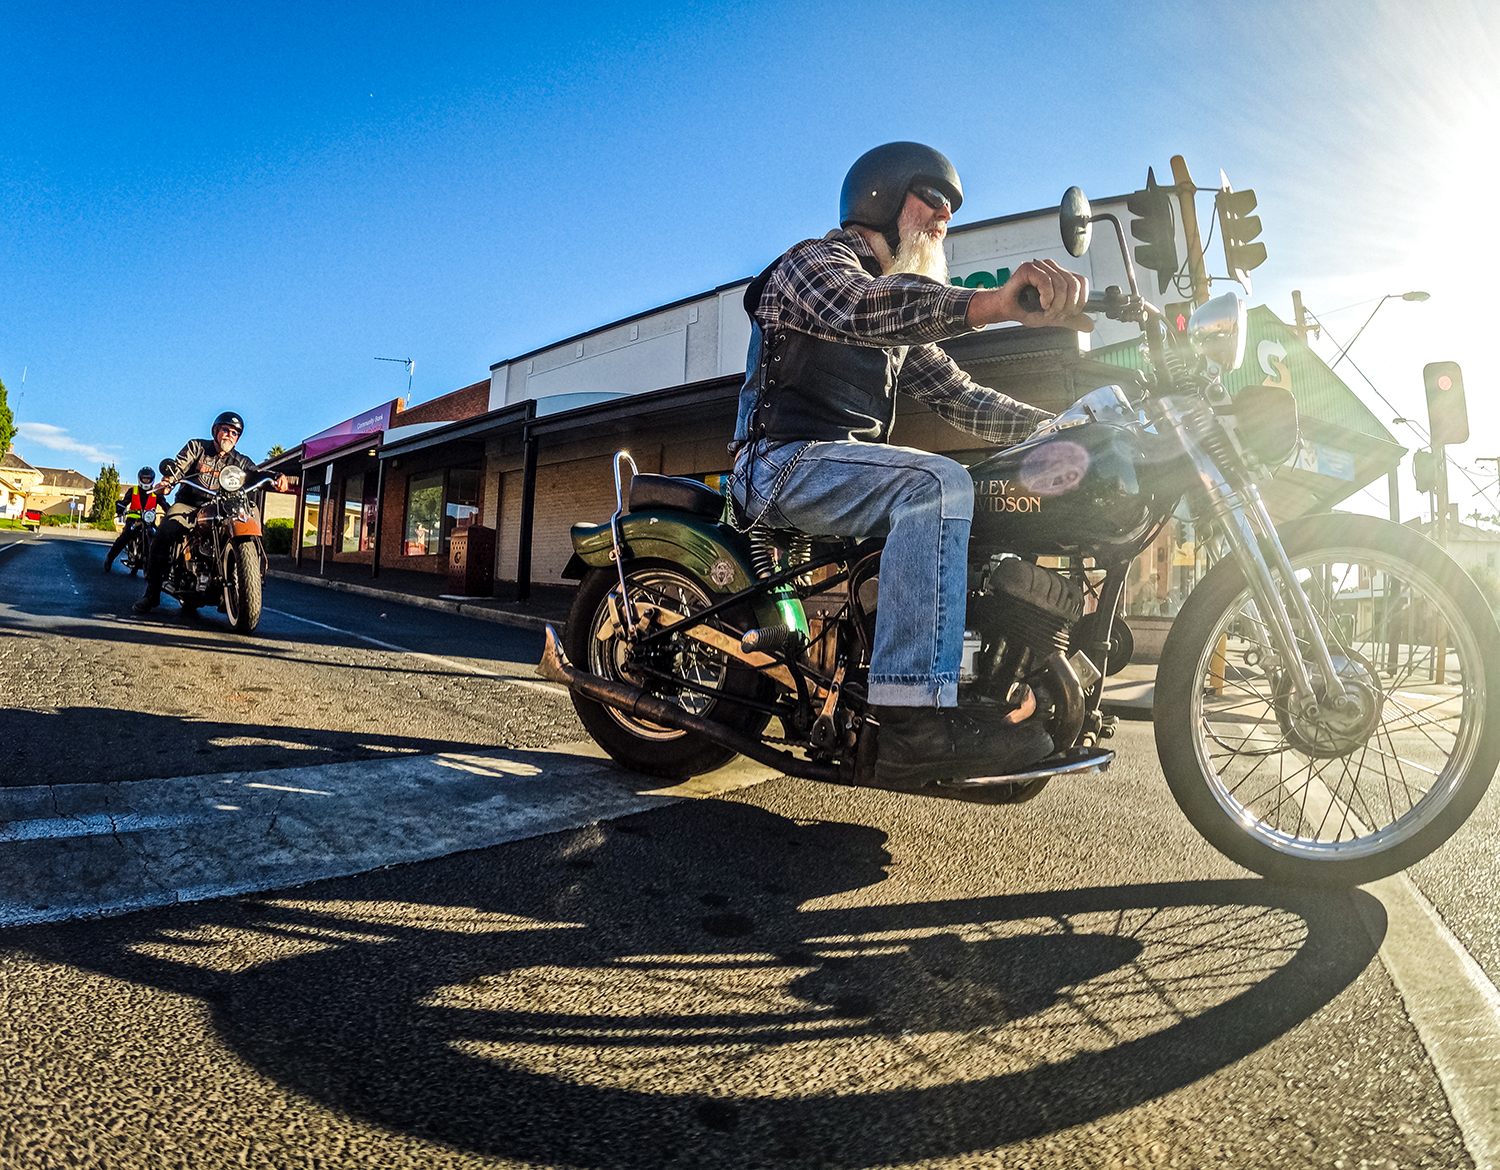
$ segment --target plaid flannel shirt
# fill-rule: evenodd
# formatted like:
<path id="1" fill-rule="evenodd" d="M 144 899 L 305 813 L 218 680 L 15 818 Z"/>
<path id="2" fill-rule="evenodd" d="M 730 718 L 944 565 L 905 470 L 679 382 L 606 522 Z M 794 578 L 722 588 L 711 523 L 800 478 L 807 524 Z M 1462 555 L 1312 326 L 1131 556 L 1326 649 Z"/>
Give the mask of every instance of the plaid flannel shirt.
<path id="1" fill-rule="evenodd" d="M 823 239 L 803 241 L 789 250 L 768 279 L 755 315 L 764 332 L 790 328 L 829 341 L 886 348 L 909 346 L 899 377 L 899 390 L 921 401 L 959 429 L 992 443 L 1009 445 L 1020 441 L 1051 414 L 974 383 L 935 342 L 972 331 L 966 320 L 969 303 L 977 290 L 944 285 L 925 277 L 907 274 L 872 277 L 865 265 L 878 270 L 879 264 L 868 242 L 854 230 L 841 230 Z"/>

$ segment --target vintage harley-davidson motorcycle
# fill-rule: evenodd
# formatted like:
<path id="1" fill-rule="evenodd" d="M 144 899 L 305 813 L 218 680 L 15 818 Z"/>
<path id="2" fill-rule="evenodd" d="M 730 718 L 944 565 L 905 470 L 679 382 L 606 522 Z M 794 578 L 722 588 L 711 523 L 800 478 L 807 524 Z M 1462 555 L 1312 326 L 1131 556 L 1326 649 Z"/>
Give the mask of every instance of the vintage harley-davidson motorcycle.
<path id="1" fill-rule="evenodd" d="M 206 489 L 187 479 L 178 486 L 177 502 L 197 505 L 194 527 L 187 535 L 174 542 L 161 590 L 176 598 L 185 610 L 194 611 L 205 605 L 214 605 L 240 634 L 254 632 L 261 614 L 264 573 L 267 566 L 260 521 L 252 495 L 274 481 L 271 476 L 250 484 L 245 469 L 232 466 L 220 471 L 217 490 Z M 163 461 L 164 475 L 171 466 L 170 461 Z"/>
<path id="2" fill-rule="evenodd" d="M 1361 883 L 1401 870 L 1439 847 L 1477 806 L 1500 762 L 1500 631 L 1480 591 L 1444 550 L 1407 528 L 1368 516 L 1321 514 L 1274 525 L 1256 487 L 1298 447 L 1297 407 L 1289 391 L 1261 385 L 1229 395 L 1220 379 L 1244 358 L 1245 304 L 1231 293 L 1199 305 L 1182 336 L 1140 295 L 1121 227 L 1071 188 L 1060 210 L 1064 244 L 1075 258 L 1088 250 L 1093 221 L 1113 223 L 1131 286 L 1090 296 L 1088 310 L 1141 327 L 1148 362 L 1133 383 L 1093 390 L 1022 442 L 971 465 L 977 500 L 969 550 L 968 643 L 959 702 L 1043 720 L 1057 751 L 1023 773 L 931 783 L 920 794 L 997 804 L 1034 798 L 1048 782 L 1106 770 L 1116 719 L 1100 710 L 1105 677 L 1127 664 L 1132 639 L 1119 613 L 1129 565 L 1184 503 L 1215 562 L 1179 610 L 1160 656 L 1152 715 L 1160 762 L 1178 805 L 1203 836 L 1231 859 L 1280 882 L 1328 885 Z M 668 778 L 708 772 L 742 754 L 796 777 L 841 784 L 871 784 L 879 724 L 865 691 L 878 597 L 880 545 L 753 527 L 741 533 L 725 497 L 697 481 L 636 474 L 624 485 L 625 451 L 615 457 L 617 512 L 604 524 L 574 524 L 569 575 L 581 582 L 562 640 L 549 627 L 540 675 L 567 685 L 587 731 L 621 765 Z"/>

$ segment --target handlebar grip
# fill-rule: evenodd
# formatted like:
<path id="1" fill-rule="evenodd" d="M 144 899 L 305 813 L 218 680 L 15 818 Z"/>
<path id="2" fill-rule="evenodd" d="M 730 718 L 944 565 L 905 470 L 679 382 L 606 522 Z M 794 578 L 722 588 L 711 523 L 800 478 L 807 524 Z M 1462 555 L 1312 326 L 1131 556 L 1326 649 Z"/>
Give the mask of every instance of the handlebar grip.
<path id="1" fill-rule="evenodd" d="M 1039 291 L 1034 285 L 1024 285 L 1018 293 L 1018 303 L 1022 310 L 1028 312 L 1042 312 L 1042 306 Z"/>

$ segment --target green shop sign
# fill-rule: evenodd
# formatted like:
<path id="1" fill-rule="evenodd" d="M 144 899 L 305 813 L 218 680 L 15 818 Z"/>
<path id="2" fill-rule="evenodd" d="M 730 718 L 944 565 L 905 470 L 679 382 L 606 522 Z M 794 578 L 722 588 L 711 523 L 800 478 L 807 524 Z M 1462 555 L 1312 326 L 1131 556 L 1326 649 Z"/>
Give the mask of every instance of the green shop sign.
<path id="1" fill-rule="evenodd" d="M 964 277 L 950 277 L 950 283 L 955 286 L 970 288 L 993 288 L 1003 286 L 1010 278 L 1012 271 L 1009 267 L 1003 267 L 992 272 L 982 270 L 971 273 Z"/>

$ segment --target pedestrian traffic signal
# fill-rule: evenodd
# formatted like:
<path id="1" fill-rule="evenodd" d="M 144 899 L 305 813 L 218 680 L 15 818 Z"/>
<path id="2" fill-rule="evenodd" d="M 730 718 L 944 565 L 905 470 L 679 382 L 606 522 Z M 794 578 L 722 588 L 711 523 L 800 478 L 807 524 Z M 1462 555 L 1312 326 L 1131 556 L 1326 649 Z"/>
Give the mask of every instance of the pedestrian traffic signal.
<path id="1" fill-rule="evenodd" d="M 1170 189 L 1159 187 L 1154 177 L 1154 168 L 1148 168 L 1147 188 L 1127 196 L 1127 208 L 1136 218 L 1131 221 L 1131 235 L 1142 243 L 1134 248 L 1136 263 L 1157 273 L 1158 293 L 1164 293 L 1175 278 L 1179 267 L 1175 227 L 1170 198 Z"/>
<path id="2" fill-rule="evenodd" d="M 1417 450 L 1413 456 L 1413 473 L 1418 491 L 1424 493 L 1431 493 L 1435 491 L 1437 482 L 1436 461 L 1432 452 L 1428 450 Z"/>
<path id="3" fill-rule="evenodd" d="M 1163 312 L 1169 327 L 1176 333 L 1186 334 L 1194 306 L 1192 301 L 1168 302 L 1164 307 Z"/>
<path id="4" fill-rule="evenodd" d="M 1431 436 L 1434 444 L 1461 444 L 1469 439 L 1469 428 L 1461 369 L 1457 362 L 1434 362 L 1423 366 Z"/>
<path id="5" fill-rule="evenodd" d="M 1229 188 L 1226 177 L 1225 187 L 1216 194 L 1215 202 L 1229 275 L 1243 285 L 1248 293 L 1250 289 L 1249 272 L 1264 262 L 1268 256 L 1265 244 L 1254 241 L 1262 229 L 1260 217 L 1248 214 L 1255 209 L 1257 202 L 1253 189 L 1236 192 Z"/>

